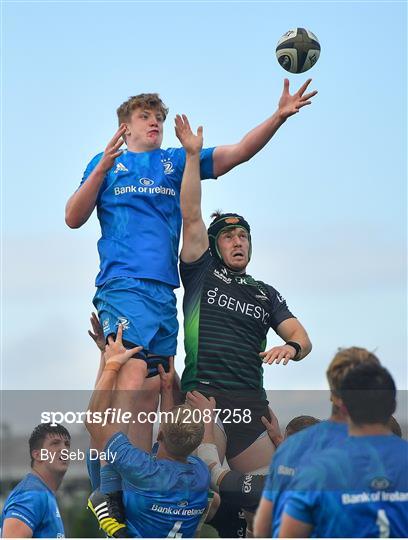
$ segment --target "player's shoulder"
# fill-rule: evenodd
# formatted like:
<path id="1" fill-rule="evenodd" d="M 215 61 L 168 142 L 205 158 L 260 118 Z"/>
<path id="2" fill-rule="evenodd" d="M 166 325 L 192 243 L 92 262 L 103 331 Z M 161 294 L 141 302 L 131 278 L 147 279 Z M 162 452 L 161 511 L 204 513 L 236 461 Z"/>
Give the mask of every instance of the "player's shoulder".
<path id="1" fill-rule="evenodd" d="M 165 149 L 161 148 L 160 151 L 162 160 L 164 158 L 171 159 L 171 158 L 179 160 L 185 161 L 186 155 L 185 149 L 180 147 L 181 148 L 170 147 Z"/>
<path id="2" fill-rule="evenodd" d="M 187 459 L 187 462 L 191 464 L 192 466 L 198 470 L 203 470 L 208 471 L 208 467 L 206 463 L 200 458 L 197 456 L 190 455 Z"/>
<path id="3" fill-rule="evenodd" d="M 32 473 L 28 473 L 15 487 L 13 490 L 14 493 L 28 492 L 33 491 L 41 493 L 45 493 L 50 490 L 39 477 Z"/>
<path id="4" fill-rule="evenodd" d="M 301 456 L 308 452 L 313 450 L 318 446 L 322 446 L 328 441 L 340 438 L 347 438 L 347 425 L 342 423 L 325 420 L 292 435 L 283 442 L 279 447 L 275 455 L 280 456 L 298 454 Z"/>
<path id="5" fill-rule="evenodd" d="M 49 492 L 51 493 L 48 487 L 35 475 L 29 473 L 15 486 L 8 496 L 4 506 L 4 510 L 5 512 L 16 504 L 23 505 L 27 504 L 30 506 L 34 506 L 39 507 L 47 501 Z"/>
<path id="6" fill-rule="evenodd" d="M 104 153 L 105 152 L 99 152 L 98 154 L 94 155 L 90 161 L 89 162 L 88 166 L 95 166 L 98 164 L 102 157 Z"/>
<path id="7" fill-rule="evenodd" d="M 191 466 L 195 477 L 198 482 L 203 484 L 204 487 L 209 487 L 210 479 L 210 473 L 207 464 L 203 460 L 196 456 L 188 456 L 187 461 Z"/>

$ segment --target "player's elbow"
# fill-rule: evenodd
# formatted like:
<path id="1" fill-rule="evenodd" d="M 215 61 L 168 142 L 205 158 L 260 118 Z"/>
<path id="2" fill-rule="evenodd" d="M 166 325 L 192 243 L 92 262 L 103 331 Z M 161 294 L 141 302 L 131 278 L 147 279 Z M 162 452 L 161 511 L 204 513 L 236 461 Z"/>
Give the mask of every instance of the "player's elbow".
<path id="1" fill-rule="evenodd" d="M 76 229 L 80 227 L 81 225 L 80 223 L 74 220 L 69 216 L 66 215 L 65 218 L 65 222 L 68 227 L 72 229 Z"/>
<path id="2" fill-rule="evenodd" d="M 69 228 L 74 229 L 80 228 L 84 223 L 84 220 L 81 220 L 77 214 L 73 211 L 69 205 L 67 205 L 65 212 L 65 222 Z"/>

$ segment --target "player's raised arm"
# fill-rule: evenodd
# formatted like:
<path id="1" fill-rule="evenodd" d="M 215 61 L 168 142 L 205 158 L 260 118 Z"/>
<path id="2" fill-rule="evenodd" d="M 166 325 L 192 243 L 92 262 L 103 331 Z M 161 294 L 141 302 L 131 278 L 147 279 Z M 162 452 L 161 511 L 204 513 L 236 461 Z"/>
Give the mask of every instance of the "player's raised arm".
<path id="1" fill-rule="evenodd" d="M 197 136 L 192 132 L 186 115 L 177 115 L 175 119 L 175 130 L 178 138 L 186 151 L 186 162 L 182 182 L 180 200 L 183 223 L 183 241 L 181 253 L 181 261 L 188 263 L 193 262 L 200 258 L 203 253 L 208 249 L 208 237 L 206 228 L 202 218 L 201 207 L 200 153 L 203 142 L 203 131 L 201 125 L 197 131 Z"/>
<path id="2" fill-rule="evenodd" d="M 213 157 L 214 175 L 217 177 L 224 174 L 236 166 L 250 159 L 266 145 L 283 123 L 291 116 L 299 112 L 302 107 L 311 104 L 311 98 L 317 94 L 317 90 L 309 93 L 305 93 L 312 79 L 309 79 L 301 86 L 297 92 L 292 95 L 289 92 L 289 79 L 284 79 L 284 88 L 276 112 L 269 118 L 246 134 L 240 142 L 236 144 L 215 147 Z"/>
<path id="3" fill-rule="evenodd" d="M 122 124 L 117 131 L 107 146 L 102 157 L 87 179 L 77 191 L 71 196 L 66 205 L 65 216 L 66 224 L 71 228 L 79 228 L 88 220 L 95 206 L 99 191 L 104 179 L 106 173 L 113 165 L 115 160 L 122 152 L 120 149 L 123 143 L 122 137 L 126 130 L 126 125 Z"/>
<path id="4" fill-rule="evenodd" d="M 114 406 L 113 399 L 113 391 L 116 386 L 118 374 L 122 366 L 135 354 L 141 351 L 143 347 L 136 347 L 128 350 L 123 346 L 122 339 L 123 327 L 119 324 L 117 333 L 116 340 L 109 336 L 105 354 L 105 366 L 93 392 L 88 408 L 92 414 L 99 413 L 102 415 Z M 104 422 L 93 422 L 87 420 L 86 426 L 91 436 L 97 443 L 102 448 L 111 437 L 115 433 L 122 430 L 122 426 L 116 423 Z M 144 376 L 139 382 L 138 389 L 142 387 L 144 380 Z M 145 372 L 147 373 L 147 366 Z"/>

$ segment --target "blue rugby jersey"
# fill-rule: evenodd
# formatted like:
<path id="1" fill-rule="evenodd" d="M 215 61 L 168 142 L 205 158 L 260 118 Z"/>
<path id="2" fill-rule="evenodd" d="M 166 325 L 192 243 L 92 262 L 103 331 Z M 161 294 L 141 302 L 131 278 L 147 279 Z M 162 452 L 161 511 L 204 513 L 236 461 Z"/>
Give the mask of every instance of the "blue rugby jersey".
<path id="1" fill-rule="evenodd" d="M 193 537 L 202 515 L 206 509 L 210 478 L 208 467 L 203 461 L 196 457 L 189 456 L 186 463 L 170 460 L 158 459 L 154 456 L 133 446 L 122 432 L 114 435 L 107 444 L 105 450 L 108 460 L 120 475 L 122 479 L 123 497 L 127 526 L 132 536 L 149 538 L 154 537 Z"/>
<path id="2" fill-rule="evenodd" d="M 293 518 L 313 525 L 313 537 L 352 537 L 356 538 L 377 537 L 408 537 L 408 443 L 392 434 L 360 437 L 353 436 L 346 439 L 340 447 L 328 449 L 320 454 L 313 464 L 302 469 L 292 486 L 284 511 Z"/>
<path id="3" fill-rule="evenodd" d="M 62 538 L 65 536 L 63 523 L 60 514 L 55 495 L 45 483 L 36 475 L 29 473 L 10 493 L 4 505 L 1 520 L 1 528 L 3 528 L 4 520 L 8 518 L 18 519 L 24 523 L 32 530 L 34 538 Z"/>
<path id="4" fill-rule="evenodd" d="M 175 287 L 180 286 L 177 267 L 179 242 L 181 226 L 180 191 L 186 156 L 184 148 L 170 148 L 137 153 L 126 150 L 115 160 L 114 166 L 106 173 L 97 198 L 97 212 L 102 234 L 98 244 L 100 260 L 100 271 L 96 279 L 96 287 L 102 286 L 107 280 L 117 277 L 133 277 L 157 280 Z M 213 148 L 201 150 L 200 167 L 201 178 L 213 178 Z M 104 153 L 100 153 L 91 160 L 86 169 L 80 185 L 84 183 L 100 160 Z"/>
<path id="5" fill-rule="evenodd" d="M 337 445 L 347 437 L 347 424 L 326 420 L 292 435 L 280 445 L 273 457 L 264 490 L 263 497 L 273 502 L 272 537 L 278 537 L 282 514 L 291 484 L 296 477 L 300 469 L 317 459 L 317 454 L 327 448 Z"/>

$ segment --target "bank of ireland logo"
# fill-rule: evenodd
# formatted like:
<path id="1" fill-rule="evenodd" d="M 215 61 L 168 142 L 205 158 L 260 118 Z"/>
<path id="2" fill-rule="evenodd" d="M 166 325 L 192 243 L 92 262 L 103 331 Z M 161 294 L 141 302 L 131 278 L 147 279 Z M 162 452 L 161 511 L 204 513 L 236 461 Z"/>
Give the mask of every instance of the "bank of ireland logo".
<path id="1" fill-rule="evenodd" d="M 383 490 L 389 488 L 390 484 L 390 482 L 387 478 L 383 477 L 375 477 L 371 482 L 370 487 L 377 490 Z"/>
<path id="2" fill-rule="evenodd" d="M 139 183 L 144 186 L 150 186 L 154 185 L 155 182 L 152 180 L 148 178 L 141 178 L 140 180 L 139 178 Z"/>

